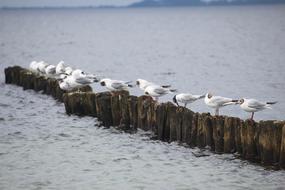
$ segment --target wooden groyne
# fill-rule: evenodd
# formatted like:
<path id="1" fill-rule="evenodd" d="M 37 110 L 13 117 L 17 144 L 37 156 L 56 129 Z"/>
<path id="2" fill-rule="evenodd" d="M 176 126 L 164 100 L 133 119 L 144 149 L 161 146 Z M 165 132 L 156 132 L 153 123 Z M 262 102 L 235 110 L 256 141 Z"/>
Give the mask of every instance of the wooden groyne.
<path id="1" fill-rule="evenodd" d="M 90 116 L 97 117 L 102 126 L 108 127 L 113 126 L 125 130 L 135 130 L 139 128 L 143 130 L 152 130 L 159 140 L 169 142 L 176 141 L 187 144 L 192 147 L 207 148 L 216 153 L 238 153 L 240 158 L 259 163 L 266 166 L 273 166 L 277 168 L 285 168 L 285 121 L 267 121 L 253 122 L 249 120 L 243 120 L 235 117 L 221 116 L 212 116 L 208 113 L 196 113 L 186 108 L 178 107 L 170 102 L 159 104 L 147 96 L 136 97 L 131 95 L 125 91 L 117 92 L 112 94 L 108 92 L 97 93 L 93 93 L 90 86 L 82 88 L 80 92 L 76 92 L 66 93 L 59 88 L 58 82 L 54 79 L 48 79 L 42 76 L 35 75 L 28 70 L 17 66 L 5 68 L 5 82 L 8 84 L 15 84 L 23 87 L 24 90 L 31 89 L 45 93 L 64 103 L 67 114 L 75 114 L 81 116 Z"/>

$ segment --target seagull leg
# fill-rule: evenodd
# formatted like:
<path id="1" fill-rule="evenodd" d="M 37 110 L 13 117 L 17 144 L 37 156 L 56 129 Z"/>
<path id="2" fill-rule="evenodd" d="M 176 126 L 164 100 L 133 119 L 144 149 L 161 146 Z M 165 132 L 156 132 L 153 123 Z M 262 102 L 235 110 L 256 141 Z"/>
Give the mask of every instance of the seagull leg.
<path id="1" fill-rule="evenodd" d="M 251 119 L 253 121 L 254 112 L 252 112 Z"/>
<path id="2" fill-rule="evenodd" d="M 184 105 L 185 109 L 187 105 L 187 104 L 186 102 Z"/>
<path id="3" fill-rule="evenodd" d="M 219 114 L 219 108 L 216 108 L 215 111 L 215 115 L 218 116 Z"/>

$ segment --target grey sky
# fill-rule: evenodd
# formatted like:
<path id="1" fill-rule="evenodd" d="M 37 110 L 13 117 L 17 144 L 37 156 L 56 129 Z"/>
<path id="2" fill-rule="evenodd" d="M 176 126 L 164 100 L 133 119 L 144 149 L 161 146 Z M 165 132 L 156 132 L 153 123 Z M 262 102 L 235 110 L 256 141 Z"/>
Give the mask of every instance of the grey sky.
<path id="1" fill-rule="evenodd" d="M 0 7 L 34 7 L 53 6 L 67 6 L 71 7 L 82 6 L 109 6 L 107 5 L 122 6 L 129 5 L 132 3 L 142 1 L 140 0 L 0 0 Z"/>

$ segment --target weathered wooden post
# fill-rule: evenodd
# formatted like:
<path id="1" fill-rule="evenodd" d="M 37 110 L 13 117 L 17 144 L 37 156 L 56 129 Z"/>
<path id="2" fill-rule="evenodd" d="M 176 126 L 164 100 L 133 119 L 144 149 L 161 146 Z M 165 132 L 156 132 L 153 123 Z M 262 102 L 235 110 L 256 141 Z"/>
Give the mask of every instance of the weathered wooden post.
<path id="1" fill-rule="evenodd" d="M 158 139 L 164 141 L 169 141 L 170 131 L 170 130 L 166 124 L 168 108 L 168 104 L 170 103 L 160 103 L 156 108 L 156 115 L 157 133 Z"/>
<path id="2" fill-rule="evenodd" d="M 43 76 L 36 76 L 34 82 L 34 89 L 35 91 L 39 91 L 43 90 L 44 94 L 45 92 L 45 90 L 47 85 L 47 81 L 45 77 Z"/>
<path id="3" fill-rule="evenodd" d="M 118 91 L 120 92 L 116 92 L 111 95 L 111 106 L 112 114 L 113 126 L 117 126 L 121 129 L 128 130 L 130 129 L 130 121 L 128 104 L 129 92 L 127 91 Z"/>
<path id="4" fill-rule="evenodd" d="M 247 121 L 242 122 L 241 127 L 241 137 L 242 153 L 242 157 L 249 160 L 254 161 L 258 160 L 257 159 L 257 150 L 256 143 L 258 140 L 256 134 L 256 128 L 258 127 L 258 123 L 255 122 L 250 120 L 245 120 Z"/>
<path id="5" fill-rule="evenodd" d="M 108 127 L 113 126 L 113 121 L 111 105 L 111 96 L 110 92 L 103 92 L 101 93 L 97 93 L 96 96 L 96 101 L 95 99 L 96 105 L 96 109 L 98 120 L 101 121 L 103 126 Z"/>
<path id="6" fill-rule="evenodd" d="M 238 141 L 240 142 L 240 137 L 239 138 L 236 136 L 240 136 L 240 133 L 238 131 L 237 133 L 235 132 L 239 129 L 236 128 L 240 128 L 239 119 L 240 118 L 229 117 L 225 117 L 224 124 L 224 152 L 227 153 L 233 153 L 237 151 L 237 149 L 241 149 L 242 148 L 236 146 L 240 146 L 240 143 L 237 143 L 235 142 Z M 240 152 L 241 154 L 241 151 Z"/>
<path id="7" fill-rule="evenodd" d="M 21 70 L 20 73 L 20 77 L 21 85 L 23 88 L 23 90 L 32 89 L 34 89 L 34 83 L 33 83 L 35 76 L 34 74 L 27 70 Z"/>
<path id="8" fill-rule="evenodd" d="M 184 108 L 182 112 L 181 111 L 182 115 L 181 133 L 181 141 L 186 144 L 191 145 L 192 140 L 194 140 L 193 133 L 192 129 L 196 127 L 193 126 L 194 114 L 195 113 L 190 110 Z"/>
<path id="9" fill-rule="evenodd" d="M 4 69 L 5 77 L 5 83 L 7 84 L 11 84 L 12 82 L 12 75 L 11 77 L 12 68 L 10 67 L 8 67 Z"/>
<path id="10" fill-rule="evenodd" d="M 281 146 L 282 134 L 282 129 L 285 123 L 284 122 L 270 121 L 260 121 L 259 124 L 259 128 L 258 135 L 259 135 L 257 143 L 257 148 L 261 163 L 266 165 L 279 163 Z"/>
<path id="11" fill-rule="evenodd" d="M 203 148 L 207 146 L 212 150 L 214 150 L 213 130 L 212 121 L 213 117 L 211 117 L 210 113 L 203 113 L 198 115 L 197 130 L 196 143 L 199 148 Z"/>
<path id="12" fill-rule="evenodd" d="M 281 140 L 280 155 L 279 164 L 281 168 L 285 169 L 285 125 L 283 125 L 282 129 Z"/>
<path id="13" fill-rule="evenodd" d="M 166 125 L 169 125 L 170 131 L 170 138 L 169 140 L 170 142 L 175 141 L 181 141 L 181 123 L 182 117 L 181 119 L 183 108 L 179 108 L 177 107 L 173 104 L 169 104 L 167 111 L 167 120 Z M 178 110 L 178 112 L 175 111 Z"/>
<path id="14" fill-rule="evenodd" d="M 96 117 L 97 116 L 96 107 L 96 97 L 95 93 L 89 92 L 72 92 L 70 93 L 65 93 L 63 96 L 63 100 L 66 110 L 67 114 L 75 114 L 81 116 L 92 116 Z"/>
<path id="15" fill-rule="evenodd" d="M 211 120 L 212 122 L 214 146 L 215 148 L 215 152 L 220 154 L 223 153 L 224 149 L 224 123 L 225 117 L 223 116 L 213 116 Z"/>
<path id="16" fill-rule="evenodd" d="M 135 130 L 137 129 L 138 125 L 138 97 L 134 96 L 129 96 L 128 99 L 128 103 L 129 115 L 131 128 Z"/>
<path id="17" fill-rule="evenodd" d="M 152 122 L 151 116 L 154 112 L 154 103 L 153 99 L 149 96 L 142 96 L 138 97 L 138 128 L 145 130 L 151 130 L 153 126 L 152 125 L 151 120 Z"/>

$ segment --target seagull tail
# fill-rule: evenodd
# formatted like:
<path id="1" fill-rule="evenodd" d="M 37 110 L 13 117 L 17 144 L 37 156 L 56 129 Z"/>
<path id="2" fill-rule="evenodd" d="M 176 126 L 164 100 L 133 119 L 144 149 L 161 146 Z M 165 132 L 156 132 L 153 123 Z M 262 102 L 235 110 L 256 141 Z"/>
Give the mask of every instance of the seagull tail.
<path id="1" fill-rule="evenodd" d="M 198 99 L 200 99 L 205 98 L 206 94 L 202 94 L 204 95 L 199 95 Z"/>
<path id="2" fill-rule="evenodd" d="M 172 86 L 170 85 L 163 85 L 160 87 L 165 88 L 170 88 Z"/>
<path id="3" fill-rule="evenodd" d="M 238 104 L 238 101 L 234 100 L 233 100 L 230 102 L 224 103 L 223 106 L 234 105 Z"/>
<path id="4" fill-rule="evenodd" d="M 277 101 L 273 101 L 275 102 L 266 102 L 266 104 L 272 105 L 277 103 Z"/>
<path id="5" fill-rule="evenodd" d="M 169 89 L 170 92 L 177 92 L 177 89 Z"/>
<path id="6" fill-rule="evenodd" d="M 232 100 L 233 105 L 238 104 L 239 104 L 239 100 L 234 100 L 236 99 Z"/>
<path id="7" fill-rule="evenodd" d="M 126 81 L 128 82 L 124 82 L 127 84 L 132 83 L 132 81 Z"/>
<path id="8" fill-rule="evenodd" d="M 128 87 L 132 88 L 133 86 L 134 85 L 128 84 Z"/>

